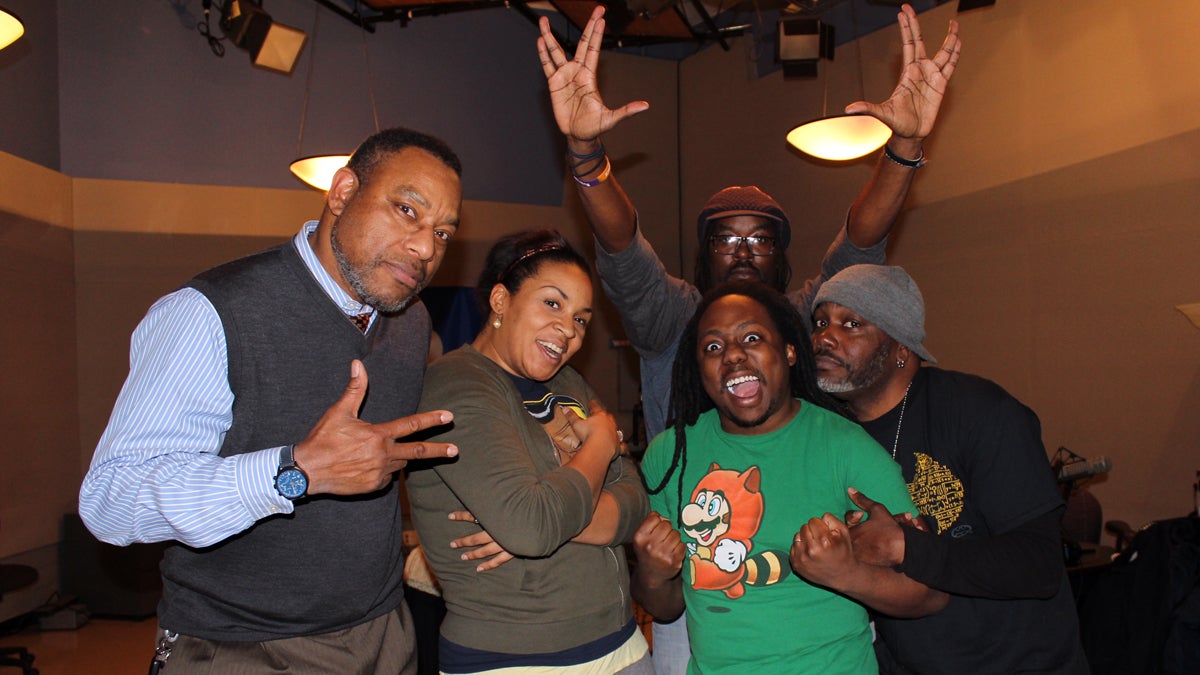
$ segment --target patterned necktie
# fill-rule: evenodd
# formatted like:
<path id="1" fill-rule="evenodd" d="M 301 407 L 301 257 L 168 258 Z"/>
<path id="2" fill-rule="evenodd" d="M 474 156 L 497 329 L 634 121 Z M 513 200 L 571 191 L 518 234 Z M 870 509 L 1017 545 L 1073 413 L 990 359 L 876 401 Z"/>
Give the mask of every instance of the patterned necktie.
<path id="1" fill-rule="evenodd" d="M 361 313 L 363 314 L 351 315 L 349 317 L 355 325 L 359 328 L 361 332 L 365 333 L 370 325 L 370 320 L 373 312 Z"/>

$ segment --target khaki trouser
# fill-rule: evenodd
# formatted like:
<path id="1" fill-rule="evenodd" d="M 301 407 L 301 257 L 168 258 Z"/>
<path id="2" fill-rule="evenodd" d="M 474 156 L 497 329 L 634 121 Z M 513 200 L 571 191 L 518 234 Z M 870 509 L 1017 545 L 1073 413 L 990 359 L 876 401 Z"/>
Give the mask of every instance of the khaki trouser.
<path id="1" fill-rule="evenodd" d="M 394 611 L 354 627 L 322 635 L 281 639 L 262 642 L 218 642 L 180 635 L 174 644 L 170 656 L 162 669 L 163 675 L 258 675 L 269 673 L 296 675 L 414 675 L 417 666 L 411 616 L 405 603 Z"/>

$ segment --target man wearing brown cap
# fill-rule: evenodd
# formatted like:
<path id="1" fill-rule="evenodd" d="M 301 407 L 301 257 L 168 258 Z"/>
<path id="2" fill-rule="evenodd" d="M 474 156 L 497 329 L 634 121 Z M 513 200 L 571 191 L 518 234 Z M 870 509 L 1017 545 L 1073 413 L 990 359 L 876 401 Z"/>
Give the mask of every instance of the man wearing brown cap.
<path id="1" fill-rule="evenodd" d="M 573 60 L 561 49 L 543 17 L 538 52 L 548 82 L 555 118 L 567 141 L 568 164 L 597 240 L 597 262 L 606 294 L 617 307 L 629 338 L 641 358 L 642 401 L 648 437 L 654 437 L 666 427 L 672 366 L 681 333 L 708 287 L 728 279 L 756 279 L 786 293 L 791 273 L 786 254 L 791 232 L 789 219 L 777 202 L 757 187 L 728 187 L 712 196 L 700 214 L 696 230 L 702 244 L 698 251 L 695 285 L 670 275 L 640 231 L 636 210 L 616 179 L 600 137 L 626 118 L 650 108 L 645 101 L 634 101 L 615 110 L 607 108 L 596 89 L 596 69 L 604 31 L 603 6 L 598 6 L 583 32 Z M 882 104 L 855 102 L 845 112 L 874 115 L 894 131 L 869 183 L 851 206 L 846 220 L 827 252 L 819 275 L 788 296 L 807 321 L 813 296 L 823 280 L 851 264 L 884 262 L 887 234 L 899 214 L 916 169 L 924 164 L 923 141 L 932 130 L 946 87 L 958 61 L 961 45 L 954 20 L 942 47 L 929 59 L 914 10 L 906 4 L 898 16 L 903 44 L 903 70 L 893 95 Z M 661 675 L 680 673 L 688 655 L 655 624 L 655 661 Z M 673 665 L 664 664 L 665 650 L 680 649 L 668 659 Z"/>
<path id="2" fill-rule="evenodd" d="M 1077 616 L 1064 569 L 1059 529 L 1064 506 L 1048 463 L 1036 414 L 994 383 L 976 376 L 920 365 L 937 362 L 924 345 L 924 301 L 914 281 L 900 266 L 856 265 L 839 272 L 822 285 L 815 298 L 813 346 L 820 388 L 847 403 L 850 412 L 898 464 L 921 516 L 921 528 L 898 526 L 884 507 L 858 492 L 851 499 L 871 517 L 850 531 L 858 561 L 894 567 L 915 581 L 950 594 L 949 605 L 939 613 L 919 619 L 876 618 L 877 650 L 881 673 L 1087 673 L 1081 649 Z"/>

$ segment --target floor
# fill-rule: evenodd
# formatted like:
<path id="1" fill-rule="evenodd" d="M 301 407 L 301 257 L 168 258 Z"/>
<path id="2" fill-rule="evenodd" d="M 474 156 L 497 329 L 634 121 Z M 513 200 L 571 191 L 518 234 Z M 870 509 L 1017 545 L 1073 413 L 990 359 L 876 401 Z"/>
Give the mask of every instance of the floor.
<path id="1" fill-rule="evenodd" d="M 35 656 L 34 665 L 42 675 L 125 675 L 146 673 L 152 656 L 156 627 L 155 618 L 136 621 L 92 618 L 80 628 L 73 630 L 42 631 L 30 627 L 21 632 L 0 637 L 0 646 L 24 646 Z M 0 675 L 18 674 L 17 668 L 0 668 Z"/>

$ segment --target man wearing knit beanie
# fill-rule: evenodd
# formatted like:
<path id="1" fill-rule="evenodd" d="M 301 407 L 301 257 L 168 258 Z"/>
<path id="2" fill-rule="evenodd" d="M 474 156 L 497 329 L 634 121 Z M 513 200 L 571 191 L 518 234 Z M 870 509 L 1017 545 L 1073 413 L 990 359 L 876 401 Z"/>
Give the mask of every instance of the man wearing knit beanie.
<path id="1" fill-rule="evenodd" d="M 911 527 L 900 527 L 883 506 L 858 491 L 850 496 L 870 517 L 850 530 L 857 560 L 897 568 L 916 581 L 951 594 L 945 610 L 920 619 L 876 618 L 877 652 L 881 673 L 990 672 L 1088 673 L 1079 638 L 1078 619 L 1062 560 L 1059 522 L 1065 508 L 1048 463 L 1036 414 L 993 382 L 963 373 L 920 365 L 937 362 L 925 346 L 925 304 L 916 282 L 900 267 L 857 264 L 837 273 L 822 286 L 815 298 L 813 345 L 819 387 L 845 402 L 852 415 L 899 465 L 922 518 Z"/>
<path id="2" fill-rule="evenodd" d="M 786 292 L 791 276 L 786 254 L 792 223 L 775 199 L 756 186 L 734 186 L 717 192 L 704 206 L 697 221 L 698 247 L 695 284 L 670 275 L 640 230 L 662 225 L 639 221 L 637 212 L 618 181 L 600 137 L 625 119 L 650 108 L 646 101 L 634 101 L 615 109 L 608 108 L 597 91 L 596 74 L 604 31 L 603 6 L 598 6 L 581 35 L 574 58 L 560 47 L 546 20 L 540 21 L 539 56 L 547 79 L 555 119 L 567 142 L 567 163 L 597 241 L 597 263 L 605 292 L 620 313 L 628 337 L 641 358 L 642 402 L 648 439 L 666 428 L 672 366 L 679 339 L 706 289 L 726 279 L 754 279 Z M 879 155 L 873 176 L 851 206 L 845 221 L 837 230 L 818 274 L 788 296 L 807 321 L 816 289 L 832 273 L 856 263 L 884 263 L 887 234 L 900 213 L 915 173 L 924 163 L 923 141 L 932 131 L 945 91 L 962 49 L 954 20 L 940 49 L 927 55 L 916 13 L 906 4 L 898 15 L 902 68 L 894 94 L 885 103 L 854 102 L 845 111 L 870 115 L 886 123 L 893 132 L 885 153 Z M 687 661 L 686 643 L 666 639 L 655 624 L 655 663 L 660 675 L 682 673 Z"/>

